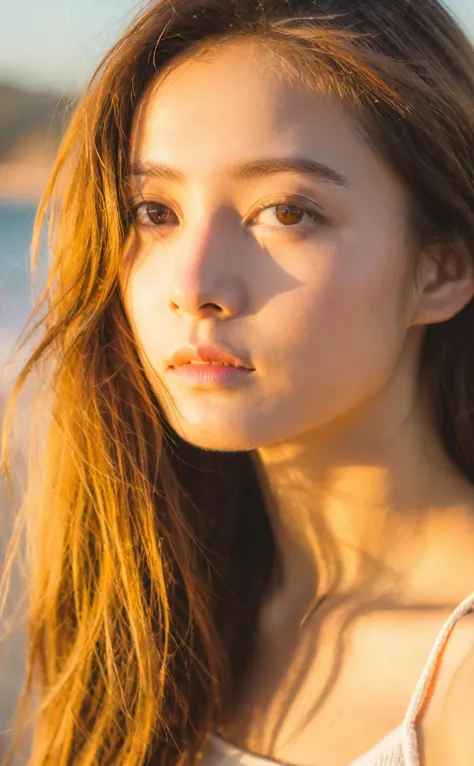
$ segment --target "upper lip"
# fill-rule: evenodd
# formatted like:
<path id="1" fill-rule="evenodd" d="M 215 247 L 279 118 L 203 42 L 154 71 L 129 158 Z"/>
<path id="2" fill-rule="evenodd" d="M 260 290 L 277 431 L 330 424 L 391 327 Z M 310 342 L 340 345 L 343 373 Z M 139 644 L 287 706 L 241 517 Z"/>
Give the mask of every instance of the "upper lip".
<path id="1" fill-rule="evenodd" d="M 178 367 L 193 361 L 213 362 L 213 361 L 254 370 L 250 364 L 229 350 L 214 344 L 210 344 L 195 346 L 191 344 L 186 344 L 177 349 L 167 361 L 168 366 L 173 367 Z"/>

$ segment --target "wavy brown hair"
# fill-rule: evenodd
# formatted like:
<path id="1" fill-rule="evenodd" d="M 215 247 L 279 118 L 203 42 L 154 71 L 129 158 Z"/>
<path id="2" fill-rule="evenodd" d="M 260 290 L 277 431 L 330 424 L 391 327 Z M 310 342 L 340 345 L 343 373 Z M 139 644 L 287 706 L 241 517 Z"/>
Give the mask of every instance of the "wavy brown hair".
<path id="1" fill-rule="evenodd" d="M 27 672 L 18 712 L 16 745 L 34 698 L 33 733 L 28 765 L 123 766 L 197 764 L 209 733 L 229 716 L 254 644 L 254 628 L 265 588 L 279 563 L 253 454 L 203 451 L 181 440 L 165 421 L 159 397 L 147 380 L 125 312 L 119 285 L 120 263 L 132 221 L 126 194 L 131 128 L 136 108 L 151 79 L 180 53 L 193 58 L 243 36 L 276 52 L 283 73 L 314 90 L 337 95 L 352 112 L 360 135 L 405 185 L 410 235 L 419 248 L 434 241 L 451 248 L 462 239 L 474 256 L 474 53 L 472 44 L 446 10 L 435 0 L 161 0 L 148 5 L 104 58 L 72 113 L 51 177 L 36 213 L 31 262 L 36 269 L 42 224 L 48 222 L 50 259 L 46 284 L 32 315 L 30 336 L 39 335 L 10 396 L 3 434 L 3 466 L 11 492 L 11 432 L 18 395 L 33 372 L 41 370 L 41 386 L 35 395 L 44 428 L 42 439 L 32 438 L 29 481 L 7 557 L 3 579 L 4 598 L 22 533 L 26 528 L 29 618 Z M 451 320 L 428 327 L 420 360 L 420 381 L 428 387 L 436 406 L 436 427 L 449 455 L 468 479 L 474 482 L 474 310 L 471 302 Z M 418 261 L 413 249 L 413 276 Z"/>

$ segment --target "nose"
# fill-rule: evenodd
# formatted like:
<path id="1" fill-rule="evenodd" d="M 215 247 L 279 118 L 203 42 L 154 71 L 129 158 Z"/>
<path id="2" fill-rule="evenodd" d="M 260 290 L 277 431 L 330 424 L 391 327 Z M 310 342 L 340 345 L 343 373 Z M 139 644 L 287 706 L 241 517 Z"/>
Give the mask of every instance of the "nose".
<path id="1" fill-rule="evenodd" d="M 218 233 L 216 225 L 201 226 L 199 231 L 189 231 L 187 236 L 180 237 L 179 250 L 175 263 L 169 300 L 170 309 L 174 314 L 191 316 L 195 318 L 203 318 L 211 316 L 218 318 L 229 318 L 243 312 L 248 299 L 242 267 L 244 259 L 231 256 L 238 246 L 238 233 L 231 233 L 227 228 L 227 236 L 223 237 L 223 232 Z"/>

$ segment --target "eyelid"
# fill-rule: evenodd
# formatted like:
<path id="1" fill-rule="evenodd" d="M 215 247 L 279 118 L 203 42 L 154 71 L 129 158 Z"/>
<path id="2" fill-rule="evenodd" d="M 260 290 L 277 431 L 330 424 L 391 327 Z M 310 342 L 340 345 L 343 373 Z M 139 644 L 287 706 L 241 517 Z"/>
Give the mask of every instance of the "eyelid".
<path id="1" fill-rule="evenodd" d="M 162 198 L 158 195 L 148 196 L 144 196 L 140 194 L 128 198 L 128 203 L 131 209 L 134 213 L 140 205 L 151 204 L 158 204 L 167 207 L 181 217 L 182 217 L 182 213 L 177 203 L 168 199 Z"/>
<path id="2" fill-rule="evenodd" d="M 263 210 L 276 206 L 283 205 L 293 206 L 309 212 L 315 215 L 321 216 L 325 221 L 329 222 L 325 211 L 313 201 L 299 195 L 283 194 L 278 195 L 273 195 L 261 202 L 253 209 L 251 214 L 245 218 L 245 222 L 251 220 Z"/>

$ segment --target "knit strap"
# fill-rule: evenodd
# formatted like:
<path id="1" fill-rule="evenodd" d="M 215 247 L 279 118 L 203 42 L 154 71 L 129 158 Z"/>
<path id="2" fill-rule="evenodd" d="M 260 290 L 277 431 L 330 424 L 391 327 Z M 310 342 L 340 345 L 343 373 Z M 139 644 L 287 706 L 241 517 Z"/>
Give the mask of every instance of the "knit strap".
<path id="1" fill-rule="evenodd" d="M 404 766 L 419 766 L 418 743 L 416 729 L 416 720 L 437 665 L 438 657 L 442 652 L 453 628 L 459 619 L 474 609 L 474 592 L 472 592 L 454 610 L 444 624 L 433 646 L 416 687 L 408 707 L 402 725 Z"/>

